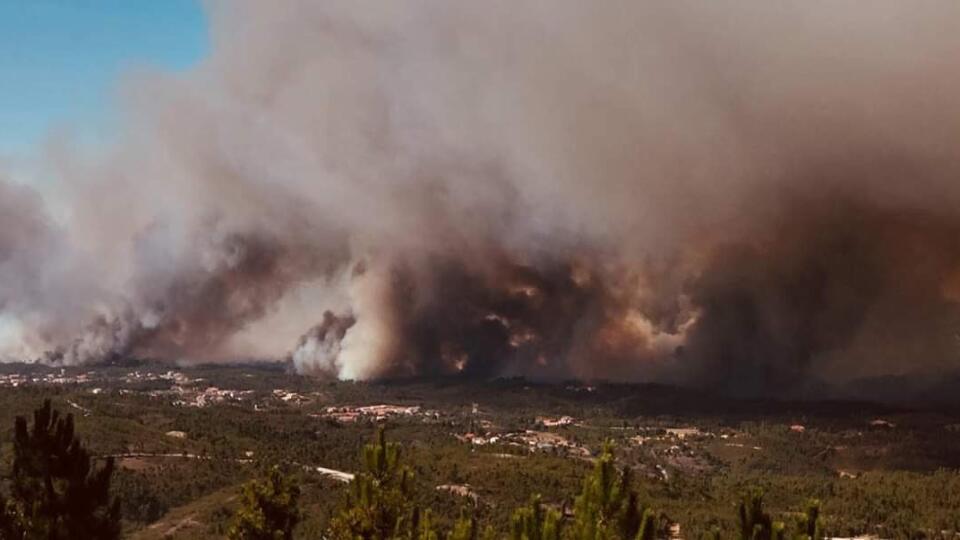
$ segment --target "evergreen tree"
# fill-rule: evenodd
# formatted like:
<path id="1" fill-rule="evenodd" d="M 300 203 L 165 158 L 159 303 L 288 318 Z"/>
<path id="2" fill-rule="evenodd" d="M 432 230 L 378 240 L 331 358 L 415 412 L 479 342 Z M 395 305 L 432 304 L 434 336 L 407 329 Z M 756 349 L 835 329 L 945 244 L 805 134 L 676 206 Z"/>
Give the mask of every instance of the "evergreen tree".
<path id="1" fill-rule="evenodd" d="M 820 502 L 817 500 L 812 500 L 808 503 L 805 514 L 800 520 L 798 524 L 799 533 L 796 538 L 799 540 L 821 540 L 825 537 L 822 528 L 823 523 L 820 514 Z"/>
<path id="2" fill-rule="evenodd" d="M 653 538 L 655 531 L 654 517 L 651 511 L 641 507 L 636 493 L 632 491 L 630 470 L 626 469 L 621 473 L 616 468 L 612 445 L 607 443 L 594 467 L 593 471 L 584 481 L 581 493 L 576 499 L 574 509 L 573 537 L 577 540 L 602 540 L 617 539 L 628 540 Z"/>
<path id="3" fill-rule="evenodd" d="M 551 509 L 544 510 L 539 496 L 534 496 L 528 506 L 521 507 L 514 512 L 511 519 L 511 533 L 510 540 L 560 540 L 560 513 Z"/>
<path id="4" fill-rule="evenodd" d="M 625 467 L 621 476 L 621 483 L 627 494 L 626 506 L 622 513 L 619 524 L 621 537 L 627 540 L 652 540 L 655 535 L 655 521 L 653 513 L 650 509 L 642 508 L 639 502 L 639 495 L 631 489 L 632 481 L 632 473 L 630 467 Z"/>
<path id="5" fill-rule="evenodd" d="M 5 523 L 0 525 L 14 532 L 11 537 L 51 540 L 84 538 L 93 540 L 120 538 L 120 501 L 110 498 L 110 479 L 114 469 L 113 459 L 107 459 L 104 467 L 99 470 L 92 469 L 90 456 L 75 435 L 73 415 L 61 418 L 58 411 L 52 410 L 50 401 L 46 400 L 41 408 L 35 411 L 32 429 L 28 429 L 26 418 L 18 417 L 15 422 L 11 500 L 5 504 L 7 508 Z"/>
<path id="6" fill-rule="evenodd" d="M 740 540 L 783 540 L 786 536 L 783 522 L 774 522 L 770 515 L 764 511 L 762 490 L 753 490 L 745 496 L 738 509 L 740 525 Z"/>
<path id="7" fill-rule="evenodd" d="M 437 528 L 432 517 L 432 512 L 428 509 L 421 511 L 418 507 L 413 507 L 412 517 L 409 521 L 405 530 L 401 529 L 399 534 L 395 536 L 398 538 L 424 540 L 439 540 L 440 536 L 437 532 Z"/>
<path id="8" fill-rule="evenodd" d="M 293 478 L 283 474 L 277 466 L 271 468 L 264 479 L 251 481 L 243 486 L 241 498 L 241 505 L 234 517 L 234 523 L 227 536 L 232 540 L 290 540 L 293 536 L 293 531 L 300 518 L 298 503 L 300 489 Z"/>
<path id="9" fill-rule="evenodd" d="M 449 536 L 449 540 L 495 540 L 496 536 L 495 531 L 489 525 L 481 531 L 478 521 L 475 517 L 468 517 L 462 513 L 459 519 L 455 522 L 453 530 Z"/>
<path id="10" fill-rule="evenodd" d="M 462 512 L 460 518 L 455 522 L 453 530 L 450 535 L 449 540 L 477 540 L 478 534 L 478 524 L 476 519 L 472 517 L 467 517 Z"/>
<path id="11" fill-rule="evenodd" d="M 413 502 L 413 474 L 408 468 L 400 464 L 400 449 L 397 444 L 386 442 L 384 430 L 379 429 L 374 444 L 367 444 L 363 450 L 363 470 L 352 480 L 345 504 L 331 522 L 330 537 L 340 540 L 381 540 L 390 538 L 429 539 L 436 536 L 429 511 L 422 513 Z"/>

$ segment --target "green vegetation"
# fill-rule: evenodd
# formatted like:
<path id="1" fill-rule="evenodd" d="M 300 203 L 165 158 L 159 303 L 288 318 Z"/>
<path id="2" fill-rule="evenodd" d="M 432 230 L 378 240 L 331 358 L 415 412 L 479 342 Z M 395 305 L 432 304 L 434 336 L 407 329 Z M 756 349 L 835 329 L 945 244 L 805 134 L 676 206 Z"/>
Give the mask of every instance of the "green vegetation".
<path id="1" fill-rule="evenodd" d="M 534 496 L 528 506 L 521 507 L 515 511 L 511 519 L 510 540 L 560 540 L 560 525 L 561 517 L 560 513 L 552 509 L 544 509 L 539 496 Z"/>
<path id="2" fill-rule="evenodd" d="M 779 540 L 785 538 L 785 525 L 781 522 L 775 521 L 764 511 L 762 491 L 755 490 L 749 494 L 745 498 L 740 504 L 738 513 L 740 522 L 739 540 L 770 540 L 775 539 Z"/>
<path id="3" fill-rule="evenodd" d="M 809 504 L 806 511 L 797 521 L 795 531 L 789 533 L 786 526 L 782 521 L 774 521 L 770 515 L 764 510 L 763 495 L 762 491 L 755 489 L 749 492 L 739 506 L 738 513 L 740 522 L 739 535 L 740 540 L 784 540 L 788 538 L 795 540 L 820 540 L 824 537 L 820 515 L 819 502 L 813 501 Z"/>
<path id="4" fill-rule="evenodd" d="M 92 468 L 90 457 L 74 433 L 74 422 L 71 414 L 64 418 L 51 408 L 51 403 L 48 399 L 35 413 L 32 429 L 28 429 L 26 419 L 20 416 L 16 420 L 14 434 L 14 456 L 10 487 L 10 498 L 3 501 L 4 514 L 0 526 L 5 538 L 64 540 L 79 538 L 104 540 L 118 538 L 120 534 L 120 506 L 118 501 L 110 499 L 110 480 L 114 467 L 113 460 L 108 459 L 105 466 L 97 471 Z"/>
<path id="5" fill-rule="evenodd" d="M 299 488 L 300 521 L 293 531 L 293 539 L 329 537 L 332 524 L 352 508 L 358 527 L 384 511 L 364 504 L 363 490 L 318 472 L 316 467 L 373 475 L 362 456 L 378 426 L 389 425 L 388 447 L 395 442 L 399 458 L 386 483 L 404 494 L 401 505 L 385 513 L 400 516 L 400 535 L 484 539 L 543 534 L 548 518 L 556 517 L 558 536 L 572 538 L 578 513 L 604 516 L 593 537 L 627 537 L 619 522 L 642 523 L 659 539 L 673 533 L 685 538 L 737 538 L 741 533 L 739 508 L 743 494 L 760 487 L 764 494 L 762 512 L 783 525 L 785 537 L 875 535 L 882 538 L 941 538 L 960 531 L 960 413 L 945 408 L 905 410 L 859 403 L 741 402 L 648 385 L 541 385 L 518 379 L 484 382 L 441 380 L 374 384 L 315 380 L 261 367 L 158 368 L 190 378 L 189 384 L 134 376 L 127 367 L 48 369 L 33 365 L 28 369 L 61 379 L 89 372 L 90 382 L 0 386 L 0 495 L 0 507 L 16 512 L 12 471 L 15 459 L 15 417 L 30 417 L 36 405 L 49 397 L 52 409 L 73 412 L 76 436 L 91 459 L 91 477 L 114 460 L 109 506 L 119 499 L 123 537 L 145 540 L 226 538 L 244 501 L 243 486 L 278 462 Z M 326 409 L 379 404 L 421 408 L 419 413 L 339 421 L 330 417 Z M 241 396 L 194 406 L 177 403 L 188 395 L 215 387 Z M 809 499 L 817 499 L 824 518 L 809 519 Z M 566 416 L 574 421 L 546 427 L 540 419 Z M 12 536 L 0 520 L 0 537 Z M 381 449 L 385 466 L 391 452 Z"/>
<path id="6" fill-rule="evenodd" d="M 422 509 L 412 503 L 412 473 L 400 463 L 400 446 L 387 442 L 381 427 L 374 443 L 363 447 L 363 471 L 351 481 L 350 495 L 332 522 L 327 537 L 345 540 L 374 539 L 436 540 L 440 538 L 463 539 L 476 538 L 479 528 L 476 520 L 461 516 L 449 534 L 443 534 L 431 519 L 431 511 Z M 530 503 L 515 510 L 511 518 L 509 540 L 649 540 L 658 536 L 653 513 L 639 504 L 636 492 L 632 489 L 629 469 L 617 470 L 612 444 L 607 443 L 593 470 L 584 480 L 581 494 L 577 497 L 572 518 L 568 520 L 557 510 L 544 507 L 539 495 L 533 497 Z M 783 522 L 773 520 L 764 509 L 762 492 L 753 489 L 739 506 L 740 540 L 787 540 L 788 534 Z M 820 540 L 824 538 L 818 503 L 813 502 L 797 523 L 797 531 L 789 537 L 797 540 Z M 278 532 L 276 536 L 238 536 L 234 538 L 282 538 Z M 496 537 L 488 527 L 483 535 L 487 538 Z M 720 537 L 720 529 L 714 529 L 713 536 Z"/>
<path id="7" fill-rule="evenodd" d="M 363 461 L 363 471 L 358 474 L 351 483 L 349 493 L 343 507 L 333 519 L 330 529 L 330 537 L 338 540 L 402 538 L 430 539 L 436 536 L 429 512 L 423 512 L 413 502 L 413 472 L 400 464 L 400 447 L 394 443 L 387 443 L 383 429 L 379 429 L 375 443 L 364 446 L 362 455 Z"/>
<path id="8" fill-rule="evenodd" d="M 294 478 L 283 474 L 279 467 L 273 466 L 262 480 L 252 480 L 243 486 L 241 506 L 234 517 L 234 523 L 228 534 L 229 540 L 289 540 L 293 538 L 293 531 L 300 519 L 298 504 L 300 490 Z"/>
<path id="9" fill-rule="evenodd" d="M 637 493 L 632 489 L 630 469 L 625 467 L 622 472 L 617 470 L 614 458 L 612 444 L 607 442 L 595 464 L 593 472 L 584 480 L 582 492 L 576 499 L 572 538 L 579 540 L 599 540 L 624 539 L 651 540 L 655 533 L 654 517 L 651 511 L 640 506 Z"/>

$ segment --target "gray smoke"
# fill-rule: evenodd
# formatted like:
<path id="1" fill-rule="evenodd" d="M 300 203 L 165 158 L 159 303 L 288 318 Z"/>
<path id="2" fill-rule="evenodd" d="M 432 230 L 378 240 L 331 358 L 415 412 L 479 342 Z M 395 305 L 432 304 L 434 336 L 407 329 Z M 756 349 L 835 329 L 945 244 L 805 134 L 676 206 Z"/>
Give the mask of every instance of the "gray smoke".
<path id="1" fill-rule="evenodd" d="M 124 80 L 124 126 L 104 156 L 59 148 L 45 162 L 59 181 L 42 191 L 52 212 L 24 188 L 1 188 L 0 300 L 4 356 L 77 363 L 133 354 L 181 361 L 290 358 L 301 372 L 360 379 L 442 373 L 662 380 L 769 391 L 813 377 L 835 380 L 867 375 L 940 372 L 958 368 L 960 316 L 960 156 L 954 147 L 960 121 L 960 7 L 954 3 L 849 2 L 780 4 L 737 2 L 453 2 L 426 0 L 372 6 L 349 1 L 211 1 L 212 54 L 183 74 L 137 73 Z"/>

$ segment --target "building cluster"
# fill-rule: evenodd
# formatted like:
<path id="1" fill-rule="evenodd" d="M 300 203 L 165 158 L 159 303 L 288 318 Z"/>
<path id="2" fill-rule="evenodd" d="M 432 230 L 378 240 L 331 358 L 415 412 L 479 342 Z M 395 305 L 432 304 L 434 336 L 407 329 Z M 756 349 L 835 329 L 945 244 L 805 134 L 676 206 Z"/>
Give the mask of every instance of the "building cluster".
<path id="1" fill-rule="evenodd" d="M 697 441 L 715 438 L 717 435 L 711 432 L 701 430 L 695 427 L 671 427 L 667 428 L 643 428 L 645 434 L 635 436 L 630 439 L 631 443 L 638 446 L 642 446 L 654 442 L 663 442 L 676 443 L 684 441 Z M 733 435 L 730 432 L 719 435 L 723 438 L 727 438 Z"/>
<path id="2" fill-rule="evenodd" d="M 75 373 L 70 372 L 65 368 L 43 373 L 20 373 L 0 374 L 0 387 L 15 387 L 31 385 L 71 385 L 104 384 L 108 383 L 129 385 L 147 382 L 162 381 L 169 381 L 172 385 L 183 386 L 204 382 L 202 378 L 193 379 L 180 372 L 169 370 L 165 372 L 156 372 L 137 370 L 131 371 L 121 375 L 111 376 L 103 372 L 90 371 Z M 94 393 L 98 394 L 103 392 L 102 387 L 96 387 Z"/>
<path id="3" fill-rule="evenodd" d="M 313 401 L 311 397 L 293 391 L 282 389 L 274 389 L 272 393 L 273 397 L 288 404 L 301 405 L 312 402 Z"/>
<path id="4" fill-rule="evenodd" d="M 559 427 L 571 425 L 575 424 L 575 418 L 568 416 L 562 416 L 558 418 L 544 417 L 537 417 L 535 422 L 545 427 Z"/>
<path id="5" fill-rule="evenodd" d="M 200 408 L 215 404 L 227 402 L 240 402 L 253 398 L 254 390 L 243 390 L 221 389 L 214 386 L 203 388 L 176 386 L 171 391 L 165 391 L 168 396 L 171 392 L 178 396 L 172 403 L 177 406 L 197 407 Z"/>
<path id="6" fill-rule="evenodd" d="M 211 385 L 205 378 L 192 377 L 180 371 L 168 370 L 135 369 L 119 373 L 107 371 L 91 371 L 79 372 L 74 368 L 62 368 L 38 373 L 20 373 L 0 374 L 0 387 L 18 387 L 32 385 L 83 385 L 91 394 L 98 395 L 114 392 L 120 395 L 142 394 L 159 399 L 169 400 L 173 405 L 200 408 L 222 403 L 254 402 L 255 410 L 265 410 L 277 405 L 302 405 L 316 401 L 316 394 L 306 395 L 279 387 L 265 395 L 252 390 L 227 389 Z M 359 414 L 378 416 L 389 416 L 404 408 L 393 410 L 388 406 L 359 407 Z M 376 407 L 385 407 L 381 411 Z"/>
<path id="7" fill-rule="evenodd" d="M 477 446 L 500 444 L 523 448 L 530 451 L 551 452 L 559 452 L 578 457 L 588 457 L 592 455 L 589 449 L 556 433 L 544 431 L 528 430 L 494 434 L 482 435 L 470 432 L 462 435 L 453 435 L 460 441 L 466 444 Z"/>
<path id="8" fill-rule="evenodd" d="M 9 374 L 0 374 L 0 387 L 17 387 L 31 385 L 56 385 L 79 384 L 86 384 L 98 379 L 99 375 L 92 371 L 75 374 L 68 374 L 64 368 L 60 370 L 53 372 L 33 374 L 13 373 Z"/>
<path id="9" fill-rule="evenodd" d="M 361 420 L 381 421 L 396 417 L 420 417 L 424 419 L 439 419 L 438 411 L 425 410 L 418 406 L 405 406 L 382 404 L 365 406 L 334 406 L 326 407 L 322 413 L 314 416 L 332 419 L 341 423 L 354 423 Z"/>
<path id="10" fill-rule="evenodd" d="M 204 382 L 204 378 L 192 378 L 179 371 L 169 370 L 161 373 L 157 372 L 149 371 L 134 370 L 121 377 L 119 381 L 129 384 L 158 381 L 168 381 L 175 385 L 190 385 Z"/>
<path id="11" fill-rule="evenodd" d="M 120 378 L 120 382 L 129 384 L 159 381 L 170 382 L 170 388 L 146 391 L 145 394 L 159 399 L 169 399 L 173 405 L 178 406 L 203 408 L 214 404 L 228 402 L 238 402 L 252 399 L 255 392 L 251 390 L 222 389 L 218 387 L 205 385 L 205 378 L 193 378 L 181 372 L 171 370 L 160 373 L 136 370 L 128 373 Z M 128 394 L 132 392 L 128 389 L 119 389 L 120 394 Z M 91 392 L 98 393 L 103 390 L 95 387 Z"/>

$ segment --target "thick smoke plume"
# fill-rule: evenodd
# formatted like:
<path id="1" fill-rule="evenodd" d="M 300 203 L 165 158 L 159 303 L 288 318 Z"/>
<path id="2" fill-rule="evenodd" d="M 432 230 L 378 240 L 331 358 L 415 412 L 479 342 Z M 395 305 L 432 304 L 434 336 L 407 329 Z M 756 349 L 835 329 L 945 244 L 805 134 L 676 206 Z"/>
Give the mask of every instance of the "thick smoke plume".
<path id="1" fill-rule="evenodd" d="M 960 7 L 955 2 L 707 3 L 454 1 L 426 0 L 399 3 L 227 0 L 209 3 L 213 51 L 187 74 L 136 73 L 123 81 L 125 120 L 113 146 L 92 156 L 62 145 L 48 152 L 44 173 L 57 180 L 39 190 L 0 184 L 0 346 L 3 358 L 79 363 L 132 355 L 183 361 L 290 359 L 300 372 L 359 379 L 442 374 L 666 380 L 769 394 L 816 379 L 842 380 L 870 375 L 944 372 L 958 368 L 960 308 Z"/>

